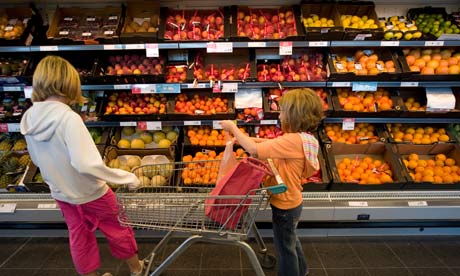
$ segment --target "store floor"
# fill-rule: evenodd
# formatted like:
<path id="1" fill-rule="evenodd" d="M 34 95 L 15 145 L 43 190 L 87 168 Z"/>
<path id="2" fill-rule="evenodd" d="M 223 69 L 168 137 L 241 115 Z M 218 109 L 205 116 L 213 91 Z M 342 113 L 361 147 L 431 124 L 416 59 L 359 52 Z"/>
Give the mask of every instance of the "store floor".
<path id="1" fill-rule="evenodd" d="M 439 276 L 451 276 L 460 275 L 460 236 L 450 237 L 416 237 L 339 237 L 317 238 L 303 238 L 302 242 L 310 268 L 310 276 L 328 275 L 333 276 L 403 276 L 407 275 L 414 276 L 434 275 Z M 78 274 L 74 271 L 66 238 L 0 238 L 0 276 L 7 276 L 59 276 L 72 276 Z M 163 275 L 212 276 L 216 275 L 235 276 L 243 276 L 255 275 L 247 258 L 239 248 L 232 246 L 197 244 L 188 249 Z M 102 238 L 99 243 L 102 263 L 101 271 L 108 271 L 119 276 L 130 275 L 125 264 L 111 257 L 107 244 Z M 140 256 L 144 256 L 150 252 L 158 239 L 138 239 Z M 167 251 L 174 250 L 181 241 L 177 240 L 168 245 Z M 266 239 L 268 248 L 273 252 L 273 245 L 270 239 Z M 273 270 L 266 270 L 266 275 L 277 275 Z"/>

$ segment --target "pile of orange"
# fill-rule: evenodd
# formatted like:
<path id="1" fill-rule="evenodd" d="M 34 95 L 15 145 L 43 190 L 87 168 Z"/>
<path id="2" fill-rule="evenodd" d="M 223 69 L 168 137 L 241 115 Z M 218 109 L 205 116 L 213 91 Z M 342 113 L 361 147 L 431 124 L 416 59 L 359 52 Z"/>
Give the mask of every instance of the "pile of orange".
<path id="1" fill-rule="evenodd" d="M 226 142 L 225 139 L 225 130 L 219 130 L 213 129 L 209 126 L 189 126 L 186 131 L 186 135 L 187 135 L 190 141 L 191 145 L 208 146 L 224 146 Z M 243 127 L 238 128 L 244 133 L 248 134 L 247 133 L 246 129 Z"/>
<path id="2" fill-rule="evenodd" d="M 359 123 L 355 125 L 355 130 L 343 130 L 340 124 L 326 124 L 324 129 L 327 135 L 332 141 L 341 143 L 352 144 L 366 144 L 374 142 L 377 142 L 378 138 L 376 135 L 374 126 L 370 124 L 366 123 Z"/>
<path id="3" fill-rule="evenodd" d="M 456 161 L 452 158 L 447 157 L 445 154 L 438 154 L 434 155 L 434 158 L 426 159 L 421 159 L 418 154 L 413 153 L 407 156 L 403 161 L 406 167 L 409 171 L 409 174 L 414 181 L 419 182 L 423 181 L 426 182 L 432 182 L 436 184 L 440 184 L 442 183 L 447 184 L 457 182 L 460 180 L 460 173 L 459 166 L 456 165 Z"/>
<path id="4" fill-rule="evenodd" d="M 212 115 L 218 113 L 224 113 L 228 112 L 229 108 L 228 103 L 228 99 L 224 98 L 220 96 L 213 97 L 203 96 L 196 94 L 190 99 L 187 94 L 181 92 L 176 98 L 175 107 L 174 111 L 178 113 L 184 113 L 192 115 Z"/>
<path id="5" fill-rule="evenodd" d="M 359 50 L 355 52 L 354 56 L 337 56 L 333 61 L 334 66 L 337 72 L 341 73 L 345 73 L 349 72 L 353 73 L 357 75 L 376 75 L 380 73 L 387 72 L 392 73 L 396 72 L 395 64 L 393 60 L 391 59 L 384 61 L 372 50 L 368 51 Z"/>
<path id="6" fill-rule="evenodd" d="M 393 109 L 393 102 L 388 91 L 382 88 L 378 88 L 377 92 L 367 92 L 363 91 L 355 92 L 348 88 L 338 88 L 337 90 L 339 103 L 342 108 L 347 111 L 366 112 L 373 112 L 389 110 Z"/>
<path id="7" fill-rule="evenodd" d="M 407 126 L 400 124 L 386 124 L 395 142 L 409 142 L 415 144 L 431 144 L 439 142 L 449 142 L 450 139 L 446 132 L 445 128 L 435 128 L 430 126 L 422 127 L 417 127 Z"/>
<path id="8" fill-rule="evenodd" d="M 184 185 L 215 185 L 217 178 L 220 165 L 220 161 L 223 156 L 223 152 L 218 154 L 212 150 L 202 152 L 197 152 L 194 157 L 191 155 L 187 155 L 183 156 L 182 161 L 184 162 L 181 175 L 182 180 Z M 243 149 L 239 148 L 234 153 L 237 158 L 249 156 Z"/>
<path id="9" fill-rule="evenodd" d="M 409 111 L 426 111 L 426 105 L 423 105 L 416 101 L 415 100 L 413 97 L 408 97 L 404 103 L 404 104 Z"/>
<path id="10" fill-rule="evenodd" d="M 337 163 L 337 167 L 338 173 L 342 182 L 362 184 L 378 184 L 391 183 L 393 182 L 392 175 L 393 175 L 389 165 L 387 163 L 377 159 L 373 159 L 372 157 L 367 156 L 363 158 L 358 158 L 352 159 L 347 157 L 342 159 Z"/>
<path id="11" fill-rule="evenodd" d="M 405 55 L 407 64 L 409 65 L 410 71 L 419 72 L 424 75 L 446 75 L 451 74 L 456 75 L 460 74 L 460 53 L 455 53 L 454 49 L 436 48 L 434 49 L 404 49 L 403 51 Z"/>

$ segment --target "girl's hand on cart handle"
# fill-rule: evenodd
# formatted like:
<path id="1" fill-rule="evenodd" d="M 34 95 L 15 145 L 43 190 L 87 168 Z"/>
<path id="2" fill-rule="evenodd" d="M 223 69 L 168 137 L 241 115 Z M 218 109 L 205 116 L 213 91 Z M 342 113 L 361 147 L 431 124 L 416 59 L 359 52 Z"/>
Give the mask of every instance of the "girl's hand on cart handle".
<path id="1" fill-rule="evenodd" d="M 268 191 L 269 191 L 274 194 L 278 194 L 283 193 L 287 190 L 287 187 L 281 177 L 277 169 L 274 164 L 273 160 L 270 157 L 267 161 L 272 172 L 275 178 L 278 185 L 274 186 L 266 187 Z"/>
<path id="2" fill-rule="evenodd" d="M 136 176 L 135 179 L 136 179 L 135 181 L 128 184 L 128 189 L 131 190 L 137 190 L 135 189 L 139 188 L 140 184 L 140 182 L 138 178 Z"/>

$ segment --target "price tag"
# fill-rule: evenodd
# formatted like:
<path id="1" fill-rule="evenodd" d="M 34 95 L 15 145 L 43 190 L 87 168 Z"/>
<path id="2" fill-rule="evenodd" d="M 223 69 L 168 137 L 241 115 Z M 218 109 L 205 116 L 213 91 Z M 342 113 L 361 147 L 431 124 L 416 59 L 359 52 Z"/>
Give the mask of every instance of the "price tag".
<path id="1" fill-rule="evenodd" d="M 127 49 L 145 49 L 145 44 L 128 44 L 124 45 L 124 48 Z"/>
<path id="2" fill-rule="evenodd" d="M 57 205 L 55 204 L 38 204 L 37 208 L 40 209 L 55 209 Z"/>
<path id="3" fill-rule="evenodd" d="M 121 44 L 114 44 L 110 45 L 103 45 L 103 49 L 106 50 L 116 50 L 121 49 L 123 48 Z"/>
<path id="4" fill-rule="evenodd" d="M 233 51 L 233 43 L 231 42 L 210 42 L 206 44 L 207 52 L 208 53 L 232 53 Z"/>
<path id="5" fill-rule="evenodd" d="M 83 105 L 80 111 L 81 112 L 86 112 L 88 109 L 88 105 L 84 104 L 86 105 Z"/>
<path id="6" fill-rule="evenodd" d="M 22 90 L 21 87 L 15 86 L 4 86 L 3 89 L 3 91 L 20 91 Z"/>
<path id="7" fill-rule="evenodd" d="M 147 122 L 146 123 L 146 129 L 149 130 L 162 130 L 162 123 L 158 121 L 149 121 Z"/>
<path id="8" fill-rule="evenodd" d="M 438 46 L 444 46 L 444 41 L 425 41 L 425 46 L 435 47 Z"/>
<path id="9" fill-rule="evenodd" d="M 352 91 L 377 91 L 377 82 L 353 82 L 352 87 Z"/>
<path id="10" fill-rule="evenodd" d="M 114 89 L 117 90 L 127 90 L 131 89 L 132 85 L 131 84 L 128 84 L 124 85 L 114 85 Z"/>
<path id="11" fill-rule="evenodd" d="M 120 122 L 120 126 L 135 126 L 135 127 L 137 126 L 137 122 Z"/>
<path id="12" fill-rule="evenodd" d="M 281 41 L 279 45 L 279 55 L 292 55 L 292 50 L 293 42 L 291 41 Z"/>
<path id="13" fill-rule="evenodd" d="M 275 125 L 279 122 L 276 120 L 261 120 L 260 123 L 262 125 Z"/>
<path id="14" fill-rule="evenodd" d="M 348 205 L 351 207 L 368 207 L 368 202 L 361 202 L 355 201 L 352 201 L 348 202 Z"/>
<path id="15" fill-rule="evenodd" d="M 355 128 L 355 118 L 344 118 L 342 124 L 342 130 L 354 130 Z"/>
<path id="16" fill-rule="evenodd" d="M 158 44 L 145 44 L 146 50 L 146 56 L 149 57 L 159 57 L 159 49 Z"/>
<path id="17" fill-rule="evenodd" d="M 417 82 L 401 82 L 400 85 L 402 87 L 418 87 L 419 85 L 419 83 Z"/>
<path id="18" fill-rule="evenodd" d="M 184 126 L 201 126 L 201 121 L 184 121 Z"/>
<path id="19" fill-rule="evenodd" d="M 20 132 L 20 124 L 18 123 L 9 123 L 7 124 L 8 126 L 8 131 L 11 132 Z"/>
<path id="20" fill-rule="evenodd" d="M 398 47 L 400 45 L 399 41 L 381 41 L 380 44 L 380 46 L 385 47 Z"/>
<path id="21" fill-rule="evenodd" d="M 4 123 L 0 123 L 0 132 L 8 132 L 8 124 Z"/>
<path id="22" fill-rule="evenodd" d="M 46 51 L 44 52 L 51 51 L 58 51 L 58 46 L 40 46 L 39 49 L 41 51 Z"/>
<path id="23" fill-rule="evenodd" d="M 214 121 L 213 122 L 213 129 L 222 129 L 222 127 L 220 123 L 220 121 L 216 120 Z"/>
<path id="24" fill-rule="evenodd" d="M 312 41 L 308 43 L 309 47 L 326 47 L 328 46 L 328 42 L 326 41 Z"/>
<path id="25" fill-rule="evenodd" d="M 138 122 L 137 123 L 137 129 L 142 130 L 147 130 L 147 123 L 144 121 L 140 121 Z"/>
<path id="26" fill-rule="evenodd" d="M 186 88 L 190 89 L 197 88 L 209 88 L 209 83 L 188 83 L 187 85 L 186 83 Z"/>
<path id="27" fill-rule="evenodd" d="M 82 35 L 84 37 L 88 37 L 92 35 L 92 33 L 90 32 L 83 32 Z"/>
<path id="28" fill-rule="evenodd" d="M 181 88 L 180 84 L 162 83 L 158 83 L 160 84 L 156 84 L 156 89 L 157 93 L 179 93 L 181 92 Z"/>
<path id="29" fill-rule="evenodd" d="M 251 47 L 258 48 L 265 48 L 266 46 L 266 42 L 248 42 L 248 47 L 251 48 Z"/>
<path id="30" fill-rule="evenodd" d="M 353 39 L 355 40 L 362 41 L 366 39 L 367 38 L 368 38 L 372 37 L 372 34 L 357 34 L 355 38 Z"/>
<path id="31" fill-rule="evenodd" d="M 29 100 L 32 96 L 33 89 L 32 86 L 25 86 L 24 88 L 24 92 L 25 98 L 29 98 Z"/>
<path id="32" fill-rule="evenodd" d="M 4 203 L 0 204 L 0 213 L 14 213 L 16 208 L 17 203 Z"/>
<path id="33" fill-rule="evenodd" d="M 351 83 L 349 82 L 332 82 L 332 87 L 350 87 L 351 85 Z"/>
<path id="34" fill-rule="evenodd" d="M 226 82 L 222 83 L 222 87 L 221 92 L 226 93 L 237 93 L 238 91 L 238 83 L 224 83 Z"/>
<path id="35" fill-rule="evenodd" d="M 428 206 L 428 203 L 425 201 L 409 201 L 408 204 L 408 206 L 413 207 L 419 207 Z"/>
<path id="36" fill-rule="evenodd" d="M 113 35 L 114 33 L 114 31 L 110 30 L 106 30 L 108 31 L 104 31 L 104 35 Z"/>
<path id="37" fill-rule="evenodd" d="M 133 84 L 131 90 L 132 94 L 142 94 L 157 93 L 156 86 L 156 84 Z"/>

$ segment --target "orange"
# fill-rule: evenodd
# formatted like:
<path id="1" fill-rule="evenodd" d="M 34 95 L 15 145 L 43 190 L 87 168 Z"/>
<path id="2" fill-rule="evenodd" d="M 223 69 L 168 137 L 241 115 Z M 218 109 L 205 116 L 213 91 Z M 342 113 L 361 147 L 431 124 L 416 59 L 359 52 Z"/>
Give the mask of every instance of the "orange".
<path id="1" fill-rule="evenodd" d="M 433 68 L 429 67 L 426 67 L 422 69 L 421 74 L 426 75 L 433 75 L 435 72 Z"/>
<path id="2" fill-rule="evenodd" d="M 454 166 L 456 162 L 455 161 L 454 159 L 450 158 L 446 158 L 445 163 L 446 166 Z"/>
<path id="3" fill-rule="evenodd" d="M 415 161 L 419 160 L 419 156 L 417 154 L 413 153 L 409 155 L 408 158 L 410 160 L 415 160 Z"/>
<path id="4" fill-rule="evenodd" d="M 442 154 L 438 154 L 435 156 L 435 160 L 438 161 L 446 161 L 447 158 L 446 155 Z"/>
<path id="5" fill-rule="evenodd" d="M 439 75 L 447 75 L 449 72 L 449 70 L 447 66 L 438 66 L 440 67 L 436 68 L 435 73 Z"/>
<path id="6" fill-rule="evenodd" d="M 450 140 L 448 135 L 444 134 L 443 134 L 439 136 L 439 141 L 442 142 L 448 142 Z"/>
<path id="7" fill-rule="evenodd" d="M 406 55 L 406 60 L 409 66 L 411 66 L 415 63 L 416 59 L 413 55 L 408 55 L 407 57 Z"/>
<path id="8" fill-rule="evenodd" d="M 418 67 L 420 71 L 421 70 L 426 66 L 426 61 L 422 59 L 417 59 L 414 64 L 414 66 Z"/>

